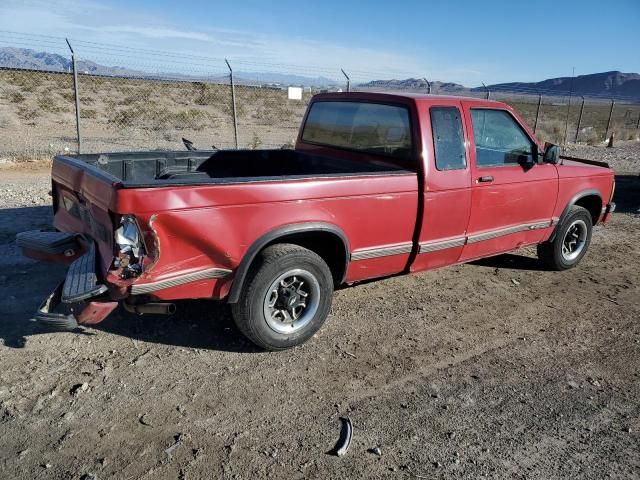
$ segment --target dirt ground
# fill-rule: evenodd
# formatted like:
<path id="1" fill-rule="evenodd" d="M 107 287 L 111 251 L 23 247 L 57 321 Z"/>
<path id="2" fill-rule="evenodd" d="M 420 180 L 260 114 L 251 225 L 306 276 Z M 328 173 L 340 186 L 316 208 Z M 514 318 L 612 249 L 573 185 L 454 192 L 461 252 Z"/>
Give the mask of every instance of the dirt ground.
<path id="1" fill-rule="evenodd" d="M 321 332 L 305 346 L 281 353 L 257 352 L 235 329 L 227 307 L 206 302 L 181 304 L 175 317 L 136 317 L 120 311 L 102 324 L 73 333 L 46 333 L 28 320 L 42 299 L 64 275 L 64 269 L 19 258 L 12 240 L 17 231 L 47 226 L 50 220 L 47 170 L 3 167 L 0 226 L 0 477 L 9 479 L 339 478 L 625 478 L 640 477 L 640 143 L 628 143 L 610 150 L 594 147 L 574 147 L 570 153 L 608 159 L 617 170 L 617 213 L 608 225 L 595 229 L 589 253 L 577 268 L 563 273 L 545 271 L 531 249 L 447 269 L 360 285 L 337 291 L 331 315 Z M 327 455 L 339 437 L 341 415 L 352 418 L 355 438 L 346 457 Z"/>

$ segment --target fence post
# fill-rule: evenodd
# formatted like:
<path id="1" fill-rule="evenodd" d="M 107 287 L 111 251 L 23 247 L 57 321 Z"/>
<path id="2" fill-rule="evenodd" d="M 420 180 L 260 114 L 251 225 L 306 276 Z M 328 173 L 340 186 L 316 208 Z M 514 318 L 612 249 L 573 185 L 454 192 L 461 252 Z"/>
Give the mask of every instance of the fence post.
<path id="1" fill-rule="evenodd" d="M 541 107 L 541 102 L 542 96 L 540 92 L 539 95 L 537 106 L 536 115 L 534 125 L 534 134 L 537 133 L 537 127 L 539 115 Z"/>
<path id="2" fill-rule="evenodd" d="M 225 61 L 230 73 L 230 82 L 232 101 L 232 111 L 234 126 L 234 134 L 235 146 L 236 150 L 239 148 L 238 137 L 237 116 L 236 107 L 235 91 L 233 75 L 233 71 L 231 65 L 226 58 Z"/>
<path id="3" fill-rule="evenodd" d="M 570 114 L 571 103 L 573 90 L 573 84 L 575 73 L 575 67 L 573 67 L 572 75 L 570 85 L 569 96 L 567 108 L 567 112 L 565 124 L 565 129 L 564 136 L 563 140 L 565 145 L 567 143 L 568 127 L 569 120 Z"/>
<path id="4" fill-rule="evenodd" d="M 581 124 L 581 119 L 582 119 L 585 100 L 584 96 L 581 96 L 582 100 L 581 106 L 579 114 L 577 126 L 574 141 L 574 143 L 577 143 L 578 139 L 579 132 Z"/>
<path id="5" fill-rule="evenodd" d="M 344 75 L 347 81 L 346 90 L 348 93 L 350 90 L 350 78 L 344 70 L 345 69 L 341 69 L 342 74 Z"/>
<path id="6" fill-rule="evenodd" d="M 485 99 L 488 100 L 490 95 L 490 91 L 486 85 L 482 82 L 481 81 L 482 85 L 486 91 L 486 95 Z"/>
<path id="7" fill-rule="evenodd" d="M 426 93 L 431 94 L 431 84 L 427 79 L 426 77 L 423 77 L 423 79 L 427 84 L 428 92 Z"/>
<path id="8" fill-rule="evenodd" d="M 68 39 L 65 38 L 67 44 L 71 52 L 72 63 L 73 73 L 74 95 L 75 101 L 76 125 L 77 137 L 77 146 L 78 154 L 81 154 L 82 146 L 82 142 L 80 124 L 80 105 L 79 90 L 77 74 L 77 69 L 75 55 L 74 51 Z"/>
<path id="9" fill-rule="evenodd" d="M 609 136 L 609 132 L 612 115 L 615 103 L 615 99 L 611 101 L 611 106 L 608 119 L 607 124 L 605 135 L 605 141 Z"/>

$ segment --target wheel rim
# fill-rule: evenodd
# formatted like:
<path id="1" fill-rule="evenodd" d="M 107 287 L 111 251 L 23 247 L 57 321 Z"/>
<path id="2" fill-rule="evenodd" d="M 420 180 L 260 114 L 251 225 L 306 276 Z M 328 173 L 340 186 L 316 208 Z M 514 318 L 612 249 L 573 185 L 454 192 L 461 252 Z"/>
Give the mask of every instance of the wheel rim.
<path id="1" fill-rule="evenodd" d="M 578 257 L 584 249 L 587 236 L 587 225 L 583 220 L 577 219 L 569 226 L 565 234 L 562 244 L 562 255 L 565 260 L 572 261 Z"/>
<path id="2" fill-rule="evenodd" d="M 267 290 L 263 304 L 263 312 L 268 326 L 277 333 L 288 334 L 294 333 L 304 328 L 313 318 L 319 307 L 320 291 L 319 283 L 315 276 L 307 270 L 299 269 L 292 269 L 278 276 L 271 284 Z"/>

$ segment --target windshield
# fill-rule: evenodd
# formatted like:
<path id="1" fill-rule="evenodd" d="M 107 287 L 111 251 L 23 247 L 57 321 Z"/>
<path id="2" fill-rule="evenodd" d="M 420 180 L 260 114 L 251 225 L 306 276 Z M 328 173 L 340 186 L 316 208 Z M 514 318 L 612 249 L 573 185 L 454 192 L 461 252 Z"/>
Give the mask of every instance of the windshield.
<path id="1" fill-rule="evenodd" d="M 409 112 L 407 108 L 402 106 L 360 102 L 326 101 L 319 101 L 312 104 L 303 131 L 302 138 L 304 142 L 383 155 L 403 159 L 409 159 L 412 151 L 412 143 Z"/>

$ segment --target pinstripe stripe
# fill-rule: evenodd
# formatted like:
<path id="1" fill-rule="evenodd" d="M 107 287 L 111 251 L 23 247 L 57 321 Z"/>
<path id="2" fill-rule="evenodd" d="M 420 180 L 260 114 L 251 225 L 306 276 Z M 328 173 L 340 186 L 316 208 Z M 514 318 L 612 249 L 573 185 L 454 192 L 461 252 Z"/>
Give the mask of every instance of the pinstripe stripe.
<path id="1" fill-rule="evenodd" d="M 173 287 L 197 281 L 211 279 L 227 277 L 231 272 L 231 270 L 220 268 L 212 268 L 178 276 L 150 283 L 138 284 L 131 285 L 131 295 L 137 295 Z"/>
<path id="2" fill-rule="evenodd" d="M 419 253 L 427 253 L 450 248 L 462 246 L 466 243 L 466 237 L 461 237 L 457 238 L 444 240 L 427 242 L 420 243 Z"/>
<path id="3" fill-rule="evenodd" d="M 377 258 L 387 256 L 406 254 L 411 252 L 413 245 L 410 241 L 406 243 L 386 246 L 362 249 L 352 252 L 351 257 L 352 261 Z"/>
<path id="4" fill-rule="evenodd" d="M 496 238 L 502 236 L 529 230 L 543 229 L 551 226 L 551 222 L 547 220 L 548 221 L 541 221 L 513 226 L 472 235 L 467 236 L 467 243 L 475 243 Z"/>
<path id="5" fill-rule="evenodd" d="M 502 228 L 476 234 L 454 238 L 419 243 L 419 254 L 434 252 L 450 248 L 458 247 L 468 244 L 488 240 L 515 233 L 532 230 L 543 229 L 557 224 L 559 219 L 555 217 L 550 220 L 544 220 Z M 410 253 L 412 249 L 412 243 L 405 243 L 395 245 L 367 248 L 354 251 L 351 255 L 351 261 L 371 259 L 395 255 Z"/>

